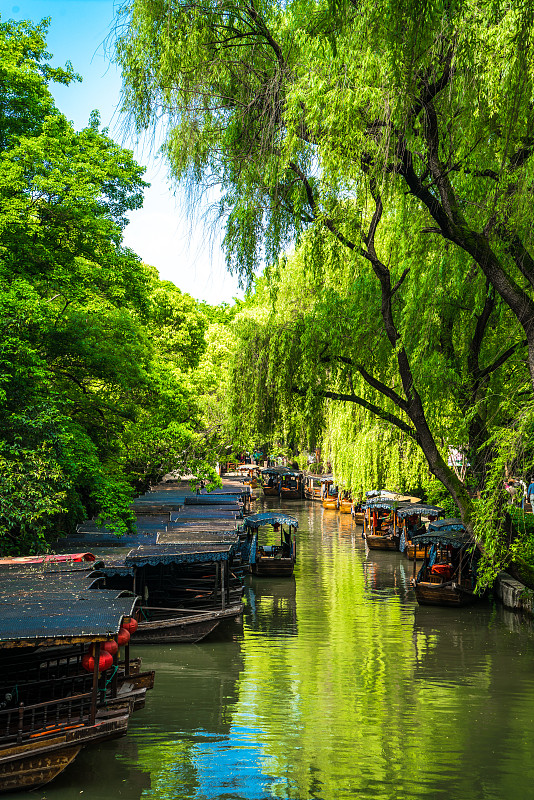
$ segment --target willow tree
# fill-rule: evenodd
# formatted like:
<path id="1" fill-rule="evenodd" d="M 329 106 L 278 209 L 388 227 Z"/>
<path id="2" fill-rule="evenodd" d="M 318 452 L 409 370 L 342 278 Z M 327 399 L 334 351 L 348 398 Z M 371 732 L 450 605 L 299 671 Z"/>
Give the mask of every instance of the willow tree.
<path id="1" fill-rule="evenodd" d="M 383 380 L 366 368 L 358 338 L 353 343 L 345 391 L 338 391 L 338 399 L 358 403 L 407 432 L 422 448 L 432 472 L 449 489 L 469 525 L 473 507 L 467 489 L 445 462 L 433 434 L 406 339 L 410 324 L 402 315 L 404 297 L 417 291 L 413 274 L 412 239 L 415 230 L 440 257 L 439 269 L 432 271 L 431 287 L 445 286 L 449 275 L 483 286 L 474 306 L 468 368 L 475 388 L 524 346 L 531 383 L 534 379 L 534 261 L 531 256 L 530 208 L 532 159 L 533 17 L 529 3 L 469 0 L 409 3 L 390 0 L 330 3 L 301 0 L 281 4 L 227 0 L 218 3 L 135 0 L 125 8 L 116 46 L 124 77 L 124 105 L 140 131 L 165 119 L 168 125 L 165 149 L 175 177 L 190 187 L 219 185 L 221 216 L 225 219 L 228 266 L 247 278 L 263 256 L 271 261 L 290 241 L 299 240 L 305 230 L 324 231 L 356 260 L 355 281 L 368 281 L 376 301 L 373 309 L 394 362 L 398 381 Z M 482 342 L 493 321 L 498 297 L 509 308 L 514 321 L 510 332 L 502 330 L 502 347 L 493 360 L 485 361 Z M 374 403 L 352 391 L 350 380 L 355 372 L 376 395 Z M 420 312 L 410 325 L 419 325 Z"/>

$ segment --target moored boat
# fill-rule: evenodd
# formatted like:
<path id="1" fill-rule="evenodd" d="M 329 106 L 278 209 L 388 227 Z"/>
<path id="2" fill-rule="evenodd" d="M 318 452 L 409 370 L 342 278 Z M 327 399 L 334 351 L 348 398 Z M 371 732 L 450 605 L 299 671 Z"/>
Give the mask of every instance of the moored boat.
<path id="1" fill-rule="evenodd" d="M 322 503 L 324 510 L 337 510 L 338 506 L 338 487 L 334 483 L 332 475 L 326 475 L 322 477 L 321 483 Z"/>
<path id="2" fill-rule="evenodd" d="M 281 476 L 289 470 L 285 467 L 269 467 L 262 469 L 261 474 L 263 482 L 263 495 L 269 497 L 276 497 L 280 496 Z"/>
<path id="3" fill-rule="evenodd" d="M 414 559 L 414 574 L 412 581 L 418 603 L 422 605 L 434 605 L 456 607 L 466 606 L 476 601 L 478 597 L 475 593 L 476 580 L 474 567 L 477 559 L 475 541 L 465 529 L 461 519 L 445 519 L 429 523 L 427 532 L 414 538 L 414 543 L 417 547 L 423 546 L 425 550 L 423 564 L 416 576 L 416 563 Z"/>
<path id="4" fill-rule="evenodd" d="M 84 745 L 126 734 L 130 713 L 143 704 L 146 687 L 122 685 L 119 690 L 118 640 L 129 641 L 128 629 L 136 600 L 132 594 L 127 597 L 121 592 L 101 590 L 98 585 L 100 579 L 71 558 L 71 562 L 2 564 L 0 618 L 0 692 L 4 699 L 0 713 L 0 792 L 34 788 L 47 784 L 70 765 Z"/>
<path id="5" fill-rule="evenodd" d="M 174 542 L 134 548 L 126 556 L 107 559 L 103 570 L 108 586 L 126 586 L 147 599 L 140 602 L 138 609 L 139 624 L 134 637 L 138 644 L 176 643 L 188 643 L 200 641 L 210 634 L 223 620 L 240 617 L 243 613 L 242 594 L 242 583 L 235 575 L 229 563 L 236 552 L 237 541 L 215 542 Z M 251 549 L 254 557 L 256 547 L 255 540 Z"/>
<path id="6" fill-rule="evenodd" d="M 398 550 L 399 535 L 396 530 L 394 516 L 394 508 L 398 505 L 397 501 L 388 497 L 374 496 L 364 504 L 365 515 L 364 518 L 364 529 L 362 535 L 370 549 L 385 550 Z"/>
<path id="7" fill-rule="evenodd" d="M 243 479 L 243 483 L 250 486 L 251 489 L 255 488 L 259 485 L 260 467 L 255 464 L 249 463 L 244 464 L 240 464 L 237 469 L 238 473 Z"/>
<path id="8" fill-rule="evenodd" d="M 195 643 L 201 641 L 216 629 L 223 620 L 232 619 L 238 619 L 242 616 L 244 608 L 243 602 L 225 609 L 203 611 L 187 609 L 175 609 L 144 606 L 142 610 L 143 618 L 136 633 L 136 644 Z"/>
<path id="9" fill-rule="evenodd" d="M 300 471 L 287 469 L 280 477 L 280 499 L 285 500 L 302 499 L 304 491 L 303 480 L 303 473 Z"/>
<path id="10" fill-rule="evenodd" d="M 345 514 L 351 514 L 353 507 L 353 502 L 348 492 L 341 492 L 338 498 L 338 509 L 340 513 Z"/>
<path id="11" fill-rule="evenodd" d="M 321 488 L 321 484 L 322 476 L 318 475 L 309 474 L 305 476 L 304 483 L 304 495 L 306 499 L 317 501 L 322 501 Z"/>
<path id="12" fill-rule="evenodd" d="M 247 517 L 244 521 L 245 527 L 255 531 L 265 527 L 280 533 L 280 544 L 258 544 L 255 556 L 255 561 L 251 565 L 251 574 L 269 576 L 289 576 L 293 574 L 296 558 L 296 544 L 295 533 L 298 527 L 298 522 L 295 518 L 285 514 L 266 512 Z"/>
<path id="13" fill-rule="evenodd" d="M 414 544 L 413 538 L 426 532 L 424 520 L 432 522 L 436 520 L 444 514 L 444 509 L 424 503 L 404 503 L 395 509 L 395 514 L 397 527 L 400 531 L 399 550 L 405 553 L 406 557 L 410 559 L 420 559 L 424 558 L 425 552 L 424 547 L 420 545 L 419 547 Z"/>

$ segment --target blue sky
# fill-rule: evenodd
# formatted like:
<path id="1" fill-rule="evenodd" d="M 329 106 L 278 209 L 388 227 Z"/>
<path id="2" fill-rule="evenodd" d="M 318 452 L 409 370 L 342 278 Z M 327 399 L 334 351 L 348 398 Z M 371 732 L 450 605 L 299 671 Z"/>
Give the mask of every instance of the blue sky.
<path id="1" fill-rule="evenodd" d="M 112 29 L 114 16 L 118 4 L 110 0 L 17 0 L 10 2 L 0 1 L 0 13 L 3 20 L 10 19 L 39 21 L 45 17 L 51 17 L 48 41 L 49 51 L 53 54 L 52 65 L 63 65 L 69 59 L 84 81 L 69 87 L 51 86 L 59 109 L 72 121 L 77 129 L 85 126 L 93 109 L 99 109 L 103 125 L 109 126 L 111 135 L 120 143 L 134 150 L 137 161 L 147 167 L 146 179 L 152 186 L 146 191 L 144 209 L 131 214 L 131 221 L 125 232 L 125 243 L 138 253 L 144 261 L 158 268 L 161 278 L 173 281 L 181 290 L 209 303 L 230 302 L 233 297 L 242 295 L 237 286 L 237 280 L 226 272 L 219 239 L 212 241 L 201 220 L 201 208 L 196 219 L 188 219 L 180 192 L 169 187 L 165 164 L 153 153 L 125 137 L 123 122 L 118 113 L 121 82 L 118 70 L 110 61 L 109 45 L 106 41 Z"/>

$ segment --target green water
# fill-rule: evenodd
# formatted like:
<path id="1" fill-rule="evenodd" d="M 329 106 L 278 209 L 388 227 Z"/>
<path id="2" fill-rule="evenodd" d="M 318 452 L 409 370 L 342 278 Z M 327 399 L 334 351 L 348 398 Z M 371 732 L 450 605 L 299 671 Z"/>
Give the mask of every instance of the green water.
<path id="1" fill-rule="evenodd" d="M 349 517 L 323 511 L 319 503 L 286 501 L 284 509 L 300 518 L 298 563 L 294 579 L 253 579 L 247 587 L 247 609 L 242 626 L 235 624 L 215 638 L 193 646 L 137 647 L 145 668 L 156 668 L 156 683 L 143 710 L 132 716 L 128 737 L 84 751 L 59 780 L 32 795 L 49 800 L 69 800 L 73 798 L 147 800 L 263 800 L 271 797 L 309 800 L 445 798 L 452 800 L 507 800 L 534 797 L 534 635 L 531 627 L 489 603 L 462 610 L 419 608 L 409 587 L 411 565 L 400 553 L 366 553 L 360 530 Z M 266 507 L 279 507 L 278 501 L 270 501 Z"/>

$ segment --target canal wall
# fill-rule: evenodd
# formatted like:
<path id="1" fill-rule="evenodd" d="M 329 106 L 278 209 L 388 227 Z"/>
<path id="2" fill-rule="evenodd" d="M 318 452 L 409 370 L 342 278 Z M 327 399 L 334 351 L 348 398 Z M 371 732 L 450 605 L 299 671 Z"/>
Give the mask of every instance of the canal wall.
<path id="1" fill-rule="evenodd" d="M 508 573 L 503 571 L 498 574 L 494 586 L 494 592 L 495 596 L 505 607 L 528 615 L 534 618 L 534 591 L 528 588 L 522 583 L 514 578 Z"/>

